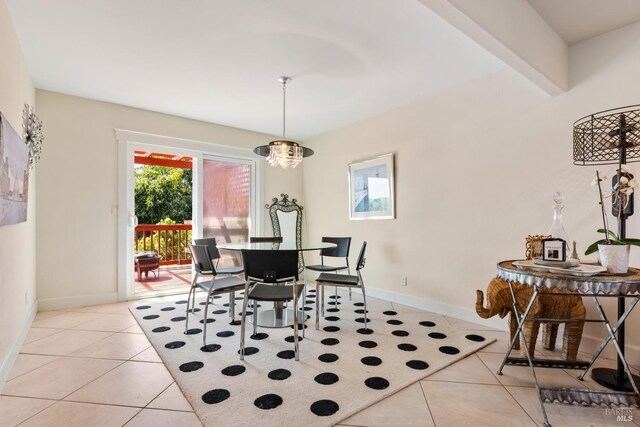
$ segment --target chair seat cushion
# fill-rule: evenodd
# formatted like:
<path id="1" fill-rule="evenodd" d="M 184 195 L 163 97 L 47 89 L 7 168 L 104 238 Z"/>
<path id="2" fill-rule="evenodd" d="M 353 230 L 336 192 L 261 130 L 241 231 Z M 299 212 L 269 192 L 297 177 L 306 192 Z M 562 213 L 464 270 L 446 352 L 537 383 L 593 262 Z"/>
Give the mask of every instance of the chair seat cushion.
<path id="1" fill-rule="evenodd" d="M 257 283 L 248 291 L 248 298 L 250 299 L 268 301 L 286 301 L 293 300 L 293 285 L 269 285 L 261 283 Z M 297 294 L 299 298 L 302 292 L 303 294 L 304 284 L 297 284 Z"/>
<path id="2" fill-rule="evenodd" d="M 341 266 L 319 265 L 307 265 L 306 268 L 313 271 L 326 272 L 333 272 L 341 270 L 345 270 L 349 268 L 346 266 Z"/>
<path id="3" fill-rule="evenodd" d="M 324 282 L 333 284 L 349 286 L 358 286 L 359 284 L 358 276 L 354 275 L 333 274 L 329 273 L 323 273 L 318 276 L 319 277 L 315 280 L 320 283 Z"/>
<path id="4" fill-rule="evenodd" d="M 241 266 L 233 266 L 231 267 L 220 267 L 216 268 L 217 275 L 218 274 L 230 274 L 234 275 L 243 273 L 245 269 Z"/>
<path id="5" fill-rule="evenodd" d="M 236 276 L 229 276 L 207 281 L 199 282 L 195 285 L 199 288 L 205 291 L 222 292 L 236 290 L 240 290 L 244 289 L 246 282 L 242 279 Z"/>

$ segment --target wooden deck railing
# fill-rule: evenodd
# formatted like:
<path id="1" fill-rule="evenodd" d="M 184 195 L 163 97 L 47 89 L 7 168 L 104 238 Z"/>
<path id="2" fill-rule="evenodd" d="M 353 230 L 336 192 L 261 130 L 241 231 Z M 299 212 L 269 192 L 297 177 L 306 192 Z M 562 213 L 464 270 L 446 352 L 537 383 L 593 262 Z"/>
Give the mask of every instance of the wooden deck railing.
<path id="1" fill-rule="evenodd" d="M 189 246 L 192 240 L 192 225 L 187 224 L 163 225 L 146 224 L 135 226 L 135 251 L 154 251 L 158 253 L 161 258 L 161 265 L 184 264 L 189 264 L 191 261 Z"/>

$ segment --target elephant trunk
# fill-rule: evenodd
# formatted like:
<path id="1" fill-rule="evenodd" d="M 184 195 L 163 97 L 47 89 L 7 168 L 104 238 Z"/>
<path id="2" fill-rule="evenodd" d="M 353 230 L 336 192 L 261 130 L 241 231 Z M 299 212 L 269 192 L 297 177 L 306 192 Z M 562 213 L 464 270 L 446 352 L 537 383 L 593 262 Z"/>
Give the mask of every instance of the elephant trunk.
<path id="1" fill-rule="evenodd" d="M 487 319 L 496 315 L 498 311 L 494 309 L 486 308 L 483 306 L 484 300 L 484 296 L 482 290 L 477 290 L 476 293 L 477 294 L 476 309 L 477 314 L 482 318 Z"/>

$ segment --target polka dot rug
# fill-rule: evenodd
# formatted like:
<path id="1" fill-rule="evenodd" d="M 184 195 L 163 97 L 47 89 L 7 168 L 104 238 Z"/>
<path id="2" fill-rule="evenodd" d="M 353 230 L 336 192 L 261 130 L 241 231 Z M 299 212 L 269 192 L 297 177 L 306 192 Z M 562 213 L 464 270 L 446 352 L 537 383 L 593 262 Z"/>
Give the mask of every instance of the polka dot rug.
<path id="1" fill-rule="evenodd" d="M 198 296 L 195 312 L 190 314 L 189 331 L 185 334 L 186 299 L 160 303 L 139 303 L 131 311 L 205 426 L 245 426 L 249 425 L 272 426 L 294 425 L 315 426 L 331 426 L 407 386 L 448 366 L 494 341 L 483 337 L 482 333 L 466 331 L 450 326 L 442 316 L 414 309 L 394 310 L 389 302 L 368 298 L 367 329 L 362 322 L 364 311 L 361 294 L 354 292 L 351 302 L 346 292 L 339 292 L 338 298 L 327 297 L 325 301 L 325 318 L 320 317 L 320 331 L 315 330 L 315 292 L 307 291 L 307 313 L 310 317 L 306 322 L 305 338 L 300 341 L 300 361 L 294 360 L 292 328 L 258 328 L 258 334 L 252 337 L 252 324 L 247 324 L 245 361 L 239 359 L 240 324 L 229 317 L 226 296 L 214 300 L 207 329 L 207 345 L 203 347 L 203 295 Z M 241 297 L 237 295 L 237 312 L 241 311 Z M 262 303 L 264 310 L 269 303 Z"/>

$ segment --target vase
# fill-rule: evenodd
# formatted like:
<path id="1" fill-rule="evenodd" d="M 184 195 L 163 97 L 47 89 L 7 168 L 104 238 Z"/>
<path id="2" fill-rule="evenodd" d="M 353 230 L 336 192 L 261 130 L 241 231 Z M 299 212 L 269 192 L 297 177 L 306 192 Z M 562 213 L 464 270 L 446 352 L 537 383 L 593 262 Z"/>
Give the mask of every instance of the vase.
<path id="1" fill-rule="evenodd" d="M 630 245 L 609 245 L 599 244 L 598 246 L 601 265 L 607 269 L 607 272 L 620 274 L 627 273 L 629 264 Z"/>

